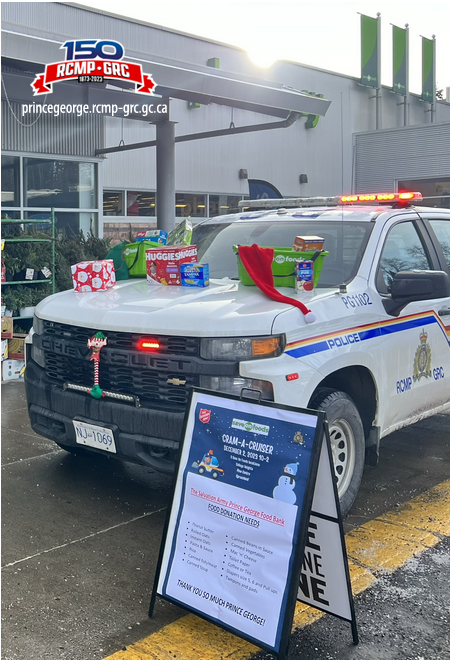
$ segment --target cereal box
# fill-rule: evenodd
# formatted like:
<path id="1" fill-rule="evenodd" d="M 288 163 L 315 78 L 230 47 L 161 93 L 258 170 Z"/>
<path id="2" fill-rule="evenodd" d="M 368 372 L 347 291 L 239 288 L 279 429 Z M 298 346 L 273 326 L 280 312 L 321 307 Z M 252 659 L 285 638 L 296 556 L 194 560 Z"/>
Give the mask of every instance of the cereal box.
<path id="1" fill-rule="evenodd" d="M 292 250 L 297 251 L 303 252 L 314 251 L 322 251 L 324 243 L 324 239 L 320 237 L 316 236 L 296 236 L 294 242 Z"/>
<path id="2" fill-rule="evenodd" d="M 180 268 L 182 263 L 193 263 L 197 262 L 197 248 L 195 244 L 188 246 L 163 246 L 147 249 L 146 254 L 147 280 L 150 284 L 177 285 L 181 285 L 181 277 Z"/>
<path id="3" fill-rule="evenodd" d="M 191 263 L 181 264 L 181 284 L 184 286 L 189 286 L 204 287 L 209 286 L 209 264 Z"/>
<path id="4" fill-rule="evenodd" d="M 84 292 L 91 292 L 95 291 L 106 290 L 114 286 L 116 282 L 114 267 L 114 263 L 112 259 L 105 259 L 105 260 L 81 262 L 71 266 L 73 284 L 75 291 Z"/>
<path id="5" fill-rule="evenodd" d="M 168 233 L 162 230 L 149 230 L 145 231 L 141 231 L 137 232 L 135 242 L 140 242 L 144 240 L 154 242 L 163 245 L 165 245 L 167 241 Z"/>
<path id="6" fill-rule="evenodd" d="M 296 262 L 296 292 L 303 292 L 312 291 L 314 287 L 313 262 L 305 260 L 300 260 Z"/>

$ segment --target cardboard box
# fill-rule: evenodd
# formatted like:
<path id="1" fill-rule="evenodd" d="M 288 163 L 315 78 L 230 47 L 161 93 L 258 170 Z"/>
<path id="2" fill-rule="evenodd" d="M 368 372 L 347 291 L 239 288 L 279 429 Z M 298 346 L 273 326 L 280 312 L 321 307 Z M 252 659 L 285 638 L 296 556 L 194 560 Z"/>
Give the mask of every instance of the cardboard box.
<path id="1" fill-rule="evenodd" d="M 192 240 L 192 232 L 193 228 L 192 223 L 190 218 L 186 218 L 178 224 L 169 234 L 167 238 L 167 245 L 190 245 Z"/>
<path id="2" fill-rule="evenodd" d="M 3 381 L 23 379 L 25 370 L 25 360 L 12 360 L 8 358 L 2 362 L 2 377 Z"/>
<path id="3" fill-rule="evenodd" d="M 1 319 L 1 338 L 3 339 L 7 339 L 12 338 L 13 334 L 13 318 L 10 316 L 2 316 Z"/>
<path id="4" fill-rule="evenodd" d="M 81 262 L 71 266 L 73 284 L 75 291 L 84 292 L 91 292 L 95 291 L 106 290 L 114 286 L 116 282 L 114 267 L 114 263 L 112 259 L 105 259 L 105 260 Z"/>
<path id="5" fill-rule="evenodd" d="M 140 242 L 144 240 L 149 241 L 163 245 L 165 245 L 167 241 L 168 233 L 162 230 L 149 230 L 145 231 L 141 231 L 137 232 L 135 242 Z"/>
<path id="6" fill-rule="evenodd" d="M 324 239 L 320 237 L 316 236 L 296 236 L 294 241 L 293 248 L 294 251 L 306 252 L 315 251 L 322 251 L 324 243 Z"/>
<path id="7" fill-rule="evenodd" d="M 26 334 L 18 334 L 14 333 L 12 338 L 9 339 L 8 344 L 8 358 L 16 360 L 21 360 L 25 359 L 25 342 Z"/>
<path id="8" fill-rule="evenodd" d="M 180 266 L 181 276 L 181 285 L 186 286 L 205 287 L 209 286 L 209 264 L 191 263 L 185 263 Z"/>
<path id="9" fill-rule="evenodd" d="M 8 358 L 8 339 L 2 339 L 1 342 L 1 361 L 2 361 Z"/>
<path id="10" fill-rule="evenodd" d="M 197 263 L 197 248 L 195 244 L 189 246 L 163 246 L 152 249 L 146 249 L 146 256 L 147 280 L 150 284 L 175 285 L 181 285 L 181 277 L 180 268 L 183 263 Z"/>

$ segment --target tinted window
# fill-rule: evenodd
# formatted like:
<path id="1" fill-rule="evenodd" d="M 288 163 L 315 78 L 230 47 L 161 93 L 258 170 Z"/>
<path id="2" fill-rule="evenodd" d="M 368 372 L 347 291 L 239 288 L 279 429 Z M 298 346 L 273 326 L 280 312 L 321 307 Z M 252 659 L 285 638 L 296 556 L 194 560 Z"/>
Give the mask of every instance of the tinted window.
<path id="1" fill-rule="evenodd" d="M 428 270 L 433 268 L 415 227 L 412 222 L 403 222 L 394 226 L 390 231 L 386 239 L 383 249 L 378 270 L 377 287 L 381 293 L 390 293 L 393 278 L 398 271 L 412 270 Z"/>
<path id="2" fill-rule="evenodd" d="M 450 269 L 450 220 L 446 220 L 430 220 L 430 224 L 432 227 L 437 237 L 440 244 L 449 269 Z"/>

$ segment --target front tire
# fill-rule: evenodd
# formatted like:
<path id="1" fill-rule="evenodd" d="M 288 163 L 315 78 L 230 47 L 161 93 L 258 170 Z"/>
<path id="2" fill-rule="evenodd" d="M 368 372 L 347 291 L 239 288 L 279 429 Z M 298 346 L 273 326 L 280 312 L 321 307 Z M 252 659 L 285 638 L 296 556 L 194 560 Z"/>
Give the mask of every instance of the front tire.
<path id="1" fill-rule="evenodd" d="M 346 393 L 328 388 L 321 388 L 315 393 L 310 402 L 309 408 L 325 412 L 327 417 L 336 484 L 338 493 L 341 511 L 343 519 L 347 516 L 355 500 L 361 484 L 364 469 L 365 443 L 364 430 L 359 412 L 353 401 Z"/>

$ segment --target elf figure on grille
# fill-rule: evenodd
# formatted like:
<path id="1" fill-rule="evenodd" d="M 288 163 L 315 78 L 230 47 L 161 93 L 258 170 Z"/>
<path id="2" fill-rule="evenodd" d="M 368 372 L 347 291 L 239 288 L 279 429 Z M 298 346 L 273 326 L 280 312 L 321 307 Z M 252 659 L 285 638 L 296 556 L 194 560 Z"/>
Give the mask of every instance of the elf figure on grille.
<path id="1" fill-rule="evenodd" d="M 92 353 L 90 359 L 94 361 L 94 386 L 88 392 L 91 396 L 98 399 L 105 395 L 99 385 L 99 373 L 100 351 L 107 342 L 106 336 L 101 332 L 97 332 L 87 343 L 88 348 L 92 349 Z"/>

